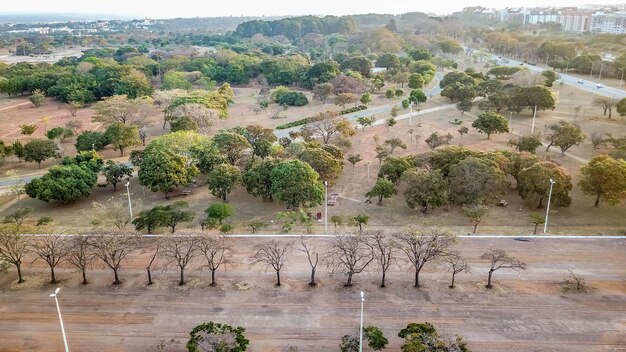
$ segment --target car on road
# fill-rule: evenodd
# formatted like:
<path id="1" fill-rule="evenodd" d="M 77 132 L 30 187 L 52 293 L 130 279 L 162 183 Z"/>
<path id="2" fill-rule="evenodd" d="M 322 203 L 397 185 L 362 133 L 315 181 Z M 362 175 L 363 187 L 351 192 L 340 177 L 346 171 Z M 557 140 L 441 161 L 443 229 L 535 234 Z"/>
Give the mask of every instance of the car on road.
<path id="1" fill-rule="evenodd" d="M 579 79 L 577 82 L 577 83 L 582 84 L 584 83 L 584 80 L 583 79 Z"/>
<path id="2" fill-rule="evenodd" d="M 598 89 L 603 88 L 603 85 L 599 83 L 597 84 L 596 85 L 597 90 Z"/>

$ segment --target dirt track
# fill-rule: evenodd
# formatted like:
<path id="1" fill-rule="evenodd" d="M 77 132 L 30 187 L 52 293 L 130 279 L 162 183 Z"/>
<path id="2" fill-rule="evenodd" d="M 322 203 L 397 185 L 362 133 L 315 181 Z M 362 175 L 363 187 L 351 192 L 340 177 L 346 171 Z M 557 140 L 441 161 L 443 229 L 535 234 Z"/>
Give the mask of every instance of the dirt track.
<path id="1" fill-rule="evenodd" d="M 281 346 L 291 344 L 299 346 L 301 351 L 336 351 L 341 335 L 358 331 L 359 291 L 366 291 L 365 323 L 382 327 L 390 342 L 390 350 L 398 350 L 402 340 L 396 337 L 398 331 L 410 321 L 429 321 L 443 333 L 465 335 L 473 351 L 564 351 L 575 352 L 626 351 L 626 257 L 624 240 L 537 240 L 521 242 L 510 239 L 464 239 L 457 245 L 473 266 L 471 274 L 461 274 L 457 277 L 458 289 L 447 289 L 449 275 L 444 268 L 427 270 L 422 277 L 423 289 L 411 288 L 412 272 L 394 269 L 387 289 L 377 288 L 379 276 L 373 267 L 367 274 L 357 276 L 355 287 L 347 289 L 341 286 L 342 277 L 330 277 L 320 268 L 320 287 L 307 287 L 308 267 L 304 255 L 297 250 L 292 253 L 290 266 L 283 273 L 285 284 L 278 289 L 273 286 L 274 274 L 257 267 L 249 268 L 246 252 L 256 240 L 237 239 L 235 243 L 239 251 L 226 271 L 218 272 L 218 287 L 210 288 L 207 271 L 188 270 L 188 286 L 176 287 L 177 272 L 156 271 L 156 284 L 147 288 L 144 268 L 148 255 L 146 251 L 135 257 L 122 273 L 123 284 L 119 287 L 111 287 L 112 273 L 99 269 L 89 273 L 93 283 L 81 287 L 78 273 L 67 271 L 60 273 L 62 290 L 59 296 L 70 347 L 74 351 L 145 351 L 160 340 L 174 338 L 186 342 L 187 332 L 195 325 L 209 320 L 243 325 L 251 342 L 249 351 L 279 351 Z M 48 272 L 36 264 L 26 270 L 27 282 L 18 287 L 15 283 L 15 271 L 1 277 L 0 351 L 61 351 L 63 347 L 54 302 L 48 295 L 55 288 L 47 284 Z M 502 247 L 528 264 L 529 269 L 521 274 L 501 271 L 494 274 L 497 287 L 490 291 L 483 288 L 487 264 L 478 258 L 487 248 Z M 562 293 L 558 283 L 567 276 L 569 268 L 596 287 L 590 294 Z M 318 249 L 323 247 L 323 238 L 314 241 Z"/>

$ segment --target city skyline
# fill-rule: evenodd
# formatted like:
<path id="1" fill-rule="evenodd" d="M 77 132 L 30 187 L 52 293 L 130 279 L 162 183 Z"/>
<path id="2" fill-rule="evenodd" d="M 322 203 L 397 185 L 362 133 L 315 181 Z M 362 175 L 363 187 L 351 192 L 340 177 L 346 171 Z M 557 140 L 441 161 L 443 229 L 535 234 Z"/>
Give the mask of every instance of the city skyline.
<path id="1" fill-rule="evenodd" d="M 436 2 L 418 4 L 410 0 L 398 0 L 392 5 L 378 1 L 368 0 L 361 1 L 353 5 L 327 0 L 299 4 L 295 7 L 287 7 L 280 1 L 253 2 L 241 0 L 237 0 L 222 4 L 202 4 L 198 5 L 189 0 L 179 0 L 174 7 L 171 2 L 157 1 L 146 7 L 145 3 L 134 1 L 110 0 L 105 7 L 97 3 L 86 2 L 76 3 L 70 0 L 58 0 L 52 3 L 35 0 L 25 0 L 20 2 L 13 2 L 5 4 L 0 14 L 40 14 L 44 13 L 59 14 L 102 14 L 140 18 L 146 17 L 155 18 L 240 16 L 289 16 L 312 15 L 342 15 L 372 13 L 384 13 L 399 14 L 409 12 L 418 12 L 433 13 L 444 15 L 472 6 L 480 6 L 488 8 L 523 7 L 543 7 L 547 6 L 562 7 L 591 5 L 595 6 L 608 5 L 620 5 L 624 2 L 612 0 L 607 0 L 597 4 L 589 4 L 589 1 L 553 0 L 548 2 L 539 0 L 517 1 L 507 1 L 505 5 L 501 1 L 493 0 L 479 0 L 471 3 L 455 0 L 444 0 Z"/>

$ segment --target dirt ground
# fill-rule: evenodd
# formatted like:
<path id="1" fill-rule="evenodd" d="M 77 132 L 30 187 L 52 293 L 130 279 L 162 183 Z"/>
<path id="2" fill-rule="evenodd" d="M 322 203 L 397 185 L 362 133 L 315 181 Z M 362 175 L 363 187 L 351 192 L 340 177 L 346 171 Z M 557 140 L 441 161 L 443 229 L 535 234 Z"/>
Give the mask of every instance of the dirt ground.
<path id="1" fill-rule="evenodd" d="M 289 344 L 298 346 L 301 351 L 336 351 L 342 335 L 358 332 L 360 290 L 366 293 L 364 324 L 379 326 L 390 340 L 389 350 L 398 350 L 402 342 L 396 333 L 409 322 L 431 322 L 442 334 L 465 336 L 473 352 L 557 352 L 605 352 L 626 351 L 626 276 L 624 240 L 571 240 L 537 239 L 526 242 L 504 239 L 463 238 L 457 245 L 472 267 L 471 273 L 457 275 L 457 289 L 448 289 L 450 274 L 442 267 L 427 266 L 421 276 L 422 289 L 412 288 L 413 272 L 407 266 L 391 268 L 387 289 L 378 288 L 380 275 L 374 266 L 356 277 L 353 288 L 343 288 L 343 275 L 330 277 L 323 265 L 318 270 L 319 287 L 308 287 L 309 266 L 304 254 L 295 249 L 290 255 L 289 263 L 282 273 L 283 287 L 274 287 L 275 274 L 260 267 L 250 267 L 249 250 L 259 239 L 234 239 L 236 251 L 231 264 L 217 273 L 218 287 L 209 287 L 209 272 L 197 270 L 200 262 L 191 264 L 187 272 L 188 285 L 177 287 L 177 271 L 154 270 L 155 284 L 147 287 L 144 268 L 150 255 L 148 248 L 134 256 L 121 272 L 122 286 L 112 287 L 112 272 L 98 268 L 87 273 L 91 283 L 86 286 L 80 285 L 80 274 L 68 269 L 60 270 L 61 288 L 59 298 L 70 349 L 78 351 L 145 351 L 162 340 L 176 339 L 185 343 L 191 328 L 203 322 L 214 321 L 244 326 L 251 343 L 248 351 L 277 351 Z M 48 271 L 38 261 L 25 269 L 26 283 L 17 286 L 15 270 L 0 277 L 0 351 L 61 351 L 63 346 L 54 302 L 49 296 L 56 286 L 48 285 Z M 484 289 L 488 263 L 478 258 L 489 248 L 501 248 L 528 264 L 528 270 L 518 273 L 502 270 L 494 273 L 495 289 Z M 584 279 L 594 288 L 588 293 L 563 292 L 561 283 L 568 275 L 568 269 Z M 326 239 L 314 239 L 314 248 L 323 252 Z"/>

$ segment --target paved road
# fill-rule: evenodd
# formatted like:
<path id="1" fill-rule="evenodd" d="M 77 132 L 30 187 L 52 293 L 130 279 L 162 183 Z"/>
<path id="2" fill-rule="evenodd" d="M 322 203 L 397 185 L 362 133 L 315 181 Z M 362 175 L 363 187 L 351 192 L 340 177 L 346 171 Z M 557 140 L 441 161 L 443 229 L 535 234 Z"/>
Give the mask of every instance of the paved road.
<path id="1" fill-rule="evenodd" d="M 560 78 L 564 83 L 592 93 L 603 95 L 619 99 L 626 98 L 626 91 L 616 88 L 603 86 L 602 88 L 597 88 L 598 82 L 592 81 L 594 80 L 582 79 L 561 73 Z M 505 58 L 506 62 L 501 64 L 509 66 L 523 66 L 527 68 L 531 71 L 539 73 L 546 70 L 547 68 L 525 64 L 521 61 L 513 59 Z M 503 61 L 499 56 L 485 52 L 476 50 L 477 52 L 481 52 L 491 56 L 493 60 Z"/>
<path id="2" fill-rule="evenodd" d="M 368 109 L 366 110 L 344 115 L 345 118 L 350 121 L 355 121 L 357 118 L 362 117 L 370 116 L 390 111 L 396 104 L 390 104 Z M 437 95 L 441 92 L 441 88 L 439 86 L 439 82 L 443 77 L 443 72 L 437 72 L 435 76 L 435 83 L 432 88 L 425 92 L 426 95 L 430 97 Z M 289 136 L 289 132 L 299 131 L 303 126 L 297 126 L 292 128 L 281 130 L 275 130 L 274 133 L 278 138 L 285 137 Z"/>

